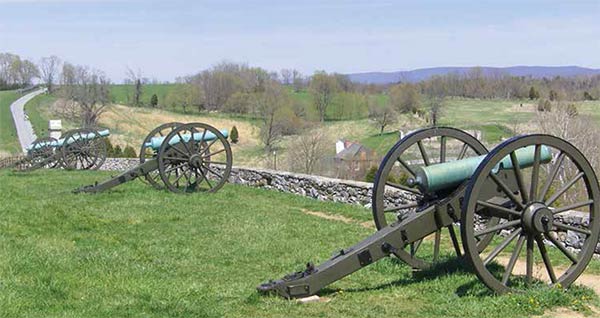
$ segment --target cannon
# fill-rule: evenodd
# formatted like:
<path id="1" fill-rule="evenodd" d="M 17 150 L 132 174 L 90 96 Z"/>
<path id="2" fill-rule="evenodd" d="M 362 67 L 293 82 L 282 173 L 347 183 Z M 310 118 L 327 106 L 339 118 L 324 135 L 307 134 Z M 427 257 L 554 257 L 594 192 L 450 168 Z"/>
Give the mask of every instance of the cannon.
<path id="1" fill-rule="evenodd" d="M 540 134 L 517 136 L 503 142 L 489 152 L 479 141 L 465 132 L 452 128 L 438 127 L 421 130 L 408 135 L 396 143 L 387 154 L 380 165 L 373 185 L 372 210 L 377 232 L 353 246 L 338 251 L 328 260 L 317 266 L 307 262 L 305 269 L 259 285 L 257 289 L 260 293 L 275 294 L 288 298 L 300 298 L 315 294 L 322 288 L 375 262 L 391 256 L 396 257 L 417 270 L 427 268 L 440 261 L 440 253 L 451 253 L 464 258 L 480 280 L 495 293 L 522 291 L 532 285 L 544 284 L 566 288 L 578 278 L 592 258 L 600 233 L 599 207 L 596 203 L 600 198 L 600 190 L 594 170 L 581 152 L 567 141 L 553 136 Z M 578 252 L 562 243 L 566 234 L 577 237 L 580 241 Z M 583 222 L 570 222 L 572 214 Z M 404 194 L 405 200 L 395 199 L 398 193 Z M 442 230 L 447 231 L 446 239 L 442 240 Z M 460 229 L 460 239 L 455 231 Z"/>
<path id="2" fill-rule="evenodd" d="M 107 155 L 107 147 L 104 138 L 110 135 L 109 130 L 98 130 L 90 128 L 82 128 L 68 131 L 58 140 L 51 137 L 45 137 L 36 139 L 31 145 L 27 147 L 27 153 L 26 157 L 15 165 L 17 171 L 30 171 L 42 168 L 54 168 L 59 167 L 68 170 L 96 170 L 101 167 L 105 160 Z"/>
<path id="3" fill-rule="evenodd" d="M 161 125 L 152 130 L 142 142 L 139 159 L 140 164 L 106 181 L 78 188 L 73 192 L 98 193 L 138 178 L 143 180 L 158 189 L 167 189 L 172 192 L 179 193 L 204 192 L 214 192 L 221 188 L 228 179 L 231 171 L 232 163 L 232 154 L 229 142 L 227 140 L 228 133 L 225 129 L 220 131 L 209 125 L 202 123 L 193 123 L 185 124 L 173 122 Z"/>

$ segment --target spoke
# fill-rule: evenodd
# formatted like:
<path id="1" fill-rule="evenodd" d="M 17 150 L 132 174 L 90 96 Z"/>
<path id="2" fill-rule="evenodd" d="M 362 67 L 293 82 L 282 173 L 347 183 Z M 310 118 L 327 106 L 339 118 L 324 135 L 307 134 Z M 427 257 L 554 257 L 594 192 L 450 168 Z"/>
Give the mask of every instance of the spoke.
<path id="1" fill-rule="evenodd" d="M 385 213 L 390 212 L 394 212 L 400 210 L 408 209 L 418 207 L 419 205 L 417 202 L 413 203 L 398 206 L 388 209 L 384 210 Z"/>
<path id="2" fill-rule="evenodd" d="M 403 159 L 399 158 L 396 160 L 415 178 L 416 174 L 414 171 Z"/>
<path id="3" fill-rule="evenodd" d="M 566 248 L 562 243 L 558 241 L 549 234 L 548 233 L 544 233 L 545 238 L 552 242 L 561 252 L 571 260 L 573 264 L 577 264 L 578 262 L 577 258 L 573 253 L 566 249 Z"/>
<path id="4" fill-rule="evenodd" d="M 526 282 L 529 286 L 531 284 L 533 276 L 533 251 L 534 245 L 533 238 L 531 235 L 527 235 L 527 239 L 526 258 Z"/>
<path id="5" fill-rule="evenodd" d="M 493 172 L 492 173 L 491 171 L 489 175 L 492 179 L 513 202 L 523 211 L 524 207 L 520 200 L 517 198 L 504 182 L 497 177 Z"/>
<path id="6" fill-rule="evenodd" d="M 187 163 L 183 162 L 185 163 L 183 163 L 176 165 L 170 165 L 172 166 L 164 171 L 165 174 L 169 173 L 174 170 L 178 169 L 186 165 Z"/>
<path id="7" fill-rule="evenodd" d="M 506 268 L 502 278 L 502 284 L 506 286 L 511 275 L 521 250 L 526 237 L 523 235 L 521 235 L 518 240 Z"/>
<path id="8" fill-rule="evenodd" d="M 176 151 L 182 155 L 188 158 L 189 158 L 189 154 L 186 153 L 176 147 L 176 145 L 170 145 L 170 149 L 172 149 Z"/>
<path id="9" fill-rule="evenodd" d="M 468 149 L 468 145 L 465 143 L 464 143 L 461 149 L 457 158 L 457 160 L 463 159 L 464 155 L 465 156 Z"/>
<path id="10" fill-rule="evenodd" d="M 423 159 L 424 164 L 425 166 L 429 166 L 430 164 L 429 158 L 426 152 L 421 140 L 420 139 L 417 143 L 419 150 Z"/>
<path id="11" fill-rule="evenodd" d="M 549 198 L 546 202 L 546 206 L 551 206 L 557 199 L 574 185 L 578 180 L 584 176 L 584 172 L 579 172 L 576 176 L 567 183 L 560 189 Z"/>
<path id="12" fill-rule="evenodd" d="M 171 157 L 165 156 L 166 157 L 162 157 L 167 160 L 178 161 L 187 161 L 187 159 L 175 157 Z"/>
<path id="13" fill-rule="evenodd" d="M 542 238 L 538 234 L 535 238 L 536 241 L 541 255 L 547 271 L 549 276 L 552 283 L 556 283 L 556 276 L 553 268 L 551 264 L 550 259 L 548 255 Z"/>
<path id="14" fill-rule="evenodd" d="M 179 187 L 179 184 L 178 183 L 180 179 L 184 176 L 185 176 L 185 171 L 182 170 L 180 175 L 176 177 L 176 179 L 170 183 L 175 184 L 176 184 L 177 187 Z"/>
<path id="15" fill-rule="evenodd" d="M 202 169 L 199 169 L 200 173 L 201 173 L 203 178 L 207 183 L 209 186 L 211 190 L 213 187 L 206 175 Z"/>
<path id="16" fill-rule="evenodd" d="M 505 229 L 519 225 L 521 222 L 521 220 L 513 220 L 515 221 L 511 221 L 500 224 L 497 225 L 483 230 L 478 232 L 475 232 L 474 236 L 477 237 L 487 234 L 496 232 Z"/>
<path id="17" fill-rule="evenodd" d="M 207 166 L 202 165 L 200 166 L 206 169 L 210 172 L 217 176 L 221 179 L 223 179 L 223 175 L 216 172 L 209 167 Z"/>
<path id="18" fill-rule="evenodd" d="M 460 247 L 456 233 L 453 225 L 449 225 L 448 228 L 452 243 L 458 257 L 461 257 L 461 252 Z"/>
<path id="19" fill-rule="evenodd" d="M 551 171 L 537 199 L 538 201 L 542 201 L 547 194 L 548 190 L 549 190 L 551 185 L 554 180 L 559 169 L 565 157 L 565 154 L 561 151 L 558 156 L 555 163 L 554 164 L 551 169 Z"/>
<path id="20" fill-rule="evenodd" d="M 492 250 L 484 260 L 483 262 L 486 266 L 503 250 L 522 232 L 522 228 L 519 228 L 506 237 L 503 241 Z"/>
<path id="21" fill-rule="evenodd" d="M 534 158 L 531 180 L 529 199 L 534 200 L 537 198 L 537 193 L 539 174 L 540 161 L 541 153 L 541 147 L 540 143 L 535 145 Z"/>
<path id="22" fill-rule="evenodd" d="M 587 235 L 591 235 L 591 231 L 584 229 L 576 227 L 559 222 L 556 222 L 556 221 L 552 224 L 558 228 L 565 230 L 569 230 L 577 232 L 583 234 Z"/>
<path id="23" fill-rule="evenodd" d="M 440 243 L 441 237 L 441 230 L 439 230 L 435 232 L 434 245 L 434 249 L 433 260 L 436 262 L 439 256 Z"/>
<path id="24" fill-rule="evenodd" d="M 586 200 L 588 201 L 584 201 L 576 203 L 566 206 L 554 209 L 552 212 L 554 215 L 557 214 L 567 211 L 579 208 L 584 206 L 588 206 L 594 203 L 594 200 Z"/>
<path id="25" fill-rule="evenodd" d="M 189 157 L 189 154 L 192 154 L 192 152 L 188 146 L 184 139 L 181 135 L 179 131 L 178 130 L 177 134 L 180 139 L 179 140 L 180 143 L 183 144 L 184 147 L 187 151 Z M 190 141 L 193 137 L 193 134 L 190 139 Z"/>
<path id="26" fill-rule="evenodd" d="M 478 199 L 477 204 L 496 211 L 511 215 L 521 216 L 522 213 L 518 211 L 509 209 L 495 204 L 490 203 L 486 201 L 479 200 Z M 506 220 L 509 217 L 505 217 Z"/>
<path id="27" fill-rule="evenodd" d="M 386 181 L 386 185 L 399 189 L 410 192 L 415 194 L 422 195 L 418 190 L 402 185 Z"/>
<path id="28" fill-rule="evenodd" d="M 210 148 L 218 139 L 217 137 L 216 139 L 215 139 L 209 144 L 207 144 L 206 148 L 201 152 L 200 153 L 201 156 L 206 154 L 206 153 Z"/>
<path id="29" fill-rule="evenodd" d="M 221 149 L 212 153 L 210 153 L 204 156 L 200 156 L 203 158 L 205 158 L 213 156 L 217 154 L 225 151 L 226 149 L 224 148 L 222 149 Z M 205 152 L 204 150 L 203 152 Z"/>
<path id="30" fill-rule="evenodd" d="M 444 163 L 446 160 L 446 136 L 441 136 L 440 145 L 440 163 Z"/>
<path id="31" fill-rule="evenodd" d="M 515 175 L 517 183 L 522 200 L 523 204 L 524 203 L 528 201 L 528 194 L 526 190 L 525 191 L 525 186 L 523 178 L 518 159 L 514 150 L 510 155 L 511 162 L 513 166 L 513 171 Z"/>

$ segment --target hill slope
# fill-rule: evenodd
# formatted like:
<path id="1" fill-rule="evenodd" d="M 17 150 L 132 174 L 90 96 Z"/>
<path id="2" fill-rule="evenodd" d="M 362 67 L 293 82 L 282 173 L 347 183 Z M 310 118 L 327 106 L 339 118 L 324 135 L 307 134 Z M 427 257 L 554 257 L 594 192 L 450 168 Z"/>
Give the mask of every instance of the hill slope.
<path id="1" fill-rule="evenodd" d="M 352 82 L 362 83 L 385 84 L 400 82 L 417 82 L 429 79 L 434 76 L 450 74 L 466 74 L 474 68 L 472 67 L 435 67 L 433 68 L 424 68 L 407 71 L 387 72 L 371 72 L 347 74 Z M 600 74 L 600 69 L 594 69 L 575 66 L 515 66 L 511 67 L 480 67 L 484 74 L 488 76 L 500 74 L 507 74 L 513 76 L 526 76 L 536 78 L 553 77 L 557 76 L 566 77 L 592 75 L 596 75 Z"/>

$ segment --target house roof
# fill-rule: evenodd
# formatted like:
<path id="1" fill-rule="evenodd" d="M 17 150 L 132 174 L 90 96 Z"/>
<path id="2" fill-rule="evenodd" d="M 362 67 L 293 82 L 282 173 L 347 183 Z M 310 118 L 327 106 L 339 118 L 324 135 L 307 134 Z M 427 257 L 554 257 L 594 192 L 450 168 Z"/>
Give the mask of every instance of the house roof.
<path id="1" fill-rule="evenodd" d="M 352 143 L 352 144 L 341 151 L 335 156 L 337 159 L 347 160 L 351 160 L 355 158 L 360 152 L 364 152 L 368 155 L 372 155 L 373 151 L 369 149 L 358 143 Z"/>

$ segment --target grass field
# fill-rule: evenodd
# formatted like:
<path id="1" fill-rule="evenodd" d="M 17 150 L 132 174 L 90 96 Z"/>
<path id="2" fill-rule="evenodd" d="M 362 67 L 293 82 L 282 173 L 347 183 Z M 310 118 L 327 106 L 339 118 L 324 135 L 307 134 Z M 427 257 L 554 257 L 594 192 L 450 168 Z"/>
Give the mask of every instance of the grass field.
<path id="1" fill-rule="evenodd" d="M 25 105 L 25 111 L 28 116 L 33 128 L 35 132 L 38 137 L 44 137 L 48 136 L 48 121 L 55 118 L 51 115 L 50 110 L 51 105 L 58 99 L 54 96 L 45 94 L 40 94 L 35 97 L 31 100 Z M 69 127 L 68 123 L 65 121 L 62 126 Z"/>
<path id="2" fill-rule="evenodd" d="M 359 224 L 370 219 L 369 211 L 361 207 L 321 202 L 297 196 L 233 185 L 228 185 L 216 194 L 183 196 L 155 190 L 139 182 L 133 182 L 98 195 L 71 194 L 71 189 L 108 177 L 110 173 L 45 171 L 22 174 L 0 171 L 0 282 L 0 317 L 384 317 L 529 317 L 557 307 L 564 307 L 585 312 L 587 307 L 600 305 L 597 296 L 587 288 L 575 287 L 568 290 L 538 288 L 525 293 L 494 296 L 456 259 L 446 257 L 444 262 L 430 271 L 413 274 L 408 267 L 389 259 L 374 264 L 332 285 L 319 294 L 330 302 L 302 305 L 272 296 L 260 296 L 254 291 L 257 284 L 301 268 L 306 261 L 321 261 L 329 257 L 334 250 L 349 246 L 374 231 Z M 357 221 L 349 224 L 308 215 L 307 210 L 348 217 Z"/>
<path id="3" fill-rule="evenodd" d="M 10 109 L 10 104 L 21 96 L 15 91 L 0 91 L 0 154 L 7 154 L 19 152 L 21 149 L 18 139 L 16 130 Z"/>

